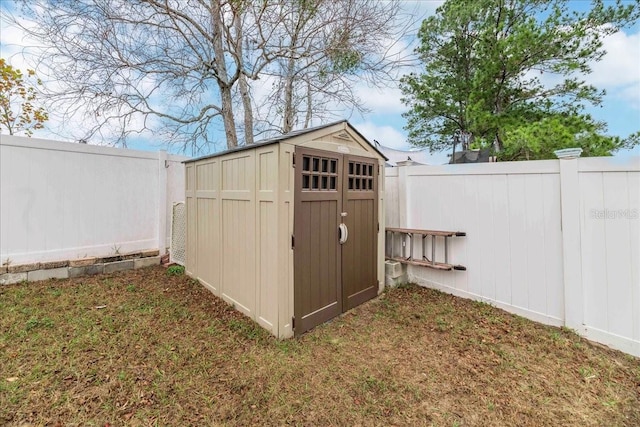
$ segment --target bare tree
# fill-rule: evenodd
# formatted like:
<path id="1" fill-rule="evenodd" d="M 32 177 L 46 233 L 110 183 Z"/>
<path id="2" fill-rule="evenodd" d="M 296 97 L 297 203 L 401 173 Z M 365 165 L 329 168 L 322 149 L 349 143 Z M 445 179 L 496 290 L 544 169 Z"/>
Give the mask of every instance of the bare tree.
<path id="1" fill-rule="evenodd" d="M 29 0 L 23 2 L 23 14 L 36 25 L 21 26 L 26 34 L 45 46 L 38 58 L 39 65 L 49 76 L 48 96 L 58 112 L 62 108 L 67 119 L 81 112 L 89 133 L 80 137 L 86 139 L 114 128 L 116 132 L 110 136 L 125 144 L 128 134 L 150 130 L 197 153 L 213 140 L 212 126 L 222 120 L 228 148 L 238 145 L 232 97 L 236 86 L 242 80 L 242 92 L 248 97 L 244 70 L 259 71 L 269 59 L 262 49 L 265 43 L 255 43 L 251 66 L 245 65 L 241 49 L 243 33 L 241 18 L 238 13 L 247 11 L 246 5 L 264 6 L 267 2 L 192 0 L 188 1 L 172 0 Z M 256 78 L 251 72 L 247 72 L 250 78 Z M 15 18 L 13 23 L 22 24 Z"/>
<path id="2" fill-rule="evenodd" d="M 125 144 L 131 133 L 149 132 L 193 154 L 208 152 L 222 124 L 228 148 L 238 146 L 238 131 L 244 136 L 245 143 L 253 143 L 255 131 L 289 132 L 296 127 L 308 127 L 313 119 L 322 119 L 331 115 L 331 106 L 347 106 L 363 111 L 354 91 L 355 83 L 361 80 L 377 86 L 389 81 L 402 60 L 392 57 L 393 41 L 400 37 L 397 24 L 399 1 L 352 0 L 20 0 L 28 25 L 3 10 L 3 19 L 22 26 L 23 32 L 43 46 L 36 61 L 39 72 L 47 77 L 49 111 L 61 111 L 66 119 L 82 117 L 84 133 L 76 139 L 88 139 L 96 135 Z M 276 82 L 269 96 L 256 100 L 254 87 L 265 81 Z"/>
<path id="3" fill-rule="evenodd" d="M 258 122 L 261 128 L 274 129 L 286 133 L 295 128 L 305 128 L 310 126 L 313 118 L 321 121 L 342 113 L 345 107 L 362 113 L 367 111 L 355 92 L 358 85 L 381 87 L 396 83 L 403 67 L 414 64 L 412 56 L 402 49 L 403 39 L 411 28 L 415 27 L 419 17 L 410 11 L 403 12 L 400 1 L 356 0 L 334 0 L 296 1 L 280 0 L 282 18 L 278 32 L 281 54 L 276 60 L 270 62 L 264 73 L 274 80 L 272 92 L 262 100 L 258 110 L 264 114 Z"/>

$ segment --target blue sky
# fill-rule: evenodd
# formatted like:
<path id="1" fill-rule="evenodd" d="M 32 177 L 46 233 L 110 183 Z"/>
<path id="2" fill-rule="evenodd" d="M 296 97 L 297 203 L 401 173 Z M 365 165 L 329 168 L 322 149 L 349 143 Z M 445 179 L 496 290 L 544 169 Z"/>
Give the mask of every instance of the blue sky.
<path id="1" fill-rule="evenodd" d="M 596 119 L 608 123 L 608 133 L 612 135 L 626 136 L 640 129 L 640 24 L 636 24 L 633 28 L 615 34 L 604 40 L 604 48 L 608 52 L 601 62 L 593 64 L 593 73 L 585 77 L 586 81 L 606 91 L 602 105 L 586 110 Z M 400 101 L 401 93 L 397 87 L 380 88 L 358 87 L 358 94 L 371 113 L 362 115 L 345 111 L 344 116 L 370 140 L 374 139 L 386 146 L 399 149 L 409 149 L 406 139 L 405 120 L 401 115 L 408 109 Z M 24 41 L 21 33 L 15 29 L 9 28 L 3 23 L 0 29 L 0 55 L 9 60 L 12 65 L 25 69 L 27 65 L 22 56 L 18 54 Z M 404 8 L 425 16 L 433 13 L 441 1 L 423 1 L 405 1 Z M 150 136 L 130 141 L 129 148 L 155 150 L 168 147 L 158 146 Z M 570 4 L 576 9 L 585 9 L 590 2 L 576 0 Z M 411 50 L 414 46 L 415 41 L 410 38 L 399 43 L 406 49 Z M 434 157 L 434 162 L 446 161 L 446 155 L 441 154 Z M 64 132 L 57 131 L 54 139 L 65 139 Z M 59 127 L 60 123 L 51 123 L 48 128 L 52 131 Z M 51 134 L 44 130 L 34 136 L 47 137 Z M 636 147 L 632 154 L 640 156 L 640 147 Z M 8 7 L 10 2 L 1 1 L 3 7 Z M 169 146 L 169 152 L 176 152 L 177 148 Z M 625 152 L 619 154 L 626 156 L 631 153 Z M 224 144 L 219 144 L 218 148 L 223 149 Z"/>

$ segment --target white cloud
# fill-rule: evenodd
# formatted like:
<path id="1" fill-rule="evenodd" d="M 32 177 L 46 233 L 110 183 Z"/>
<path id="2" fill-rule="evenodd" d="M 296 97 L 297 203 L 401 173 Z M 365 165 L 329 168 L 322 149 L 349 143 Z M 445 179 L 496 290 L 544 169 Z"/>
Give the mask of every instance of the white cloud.
<path id="1" fill-rule="evenodd" d="M 587 82 L 607 91 L 611 94 L 627 101 L 635 108 L 640 108 L 640 31 L 630 34 L 619 31 L 603 40 L 603 49 L 607 52 L 601 61 L 591 64 L 593 72 L 585 78 Z"/>
<path id="2" fill-rule="evenodd" d="M 374 114 L 400 114 L 407 111 L 407 107 L 401 102 L 402 93 L 398 87 L 378 88 L 363 86 L 358 87 L 356 92 L 358 97 L 367 108 Z"/>
<path id="3" fill-rule="evenodd" d="M 354 125 L 372 144 L 374 140 L 387 147 L 398 149 L 408 149 L 407 137 L 406 134 L 393 127 L 385 125 L 380 126 L 370 121 L 367 121 L 359 123 L 354 123 Z"/>
<path id="4" fill-rule="evenodd" d="M 603 49 L 607 52 L 601 61 L 592 64 L 593 73 L 589 76 L 590 83 L 607 88 L 636 83 L 640 82 L 640 32 L 633 34 L 629 34 L 619 31 L 604 39 L 603 42 Z"/>

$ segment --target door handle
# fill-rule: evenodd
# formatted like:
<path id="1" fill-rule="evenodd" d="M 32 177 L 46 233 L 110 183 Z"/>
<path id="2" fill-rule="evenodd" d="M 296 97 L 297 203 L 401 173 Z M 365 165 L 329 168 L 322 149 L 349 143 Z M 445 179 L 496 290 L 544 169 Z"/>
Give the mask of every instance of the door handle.
<path id="1" fill-rule="evenodd" d="M 339 243 L 342 244 L 346 243 L 348 239 L 348 229 L 346 225 L 347 224 L 342 223 L 340 224 L 339 225 Z"/>

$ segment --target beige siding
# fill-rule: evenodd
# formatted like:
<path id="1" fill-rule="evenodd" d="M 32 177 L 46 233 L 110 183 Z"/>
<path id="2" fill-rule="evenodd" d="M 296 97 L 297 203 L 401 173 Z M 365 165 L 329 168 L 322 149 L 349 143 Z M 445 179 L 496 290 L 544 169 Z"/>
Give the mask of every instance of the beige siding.
<path id="1" fill-rule="evenodd" d="M 220 158 L 222 171 L 221 200 L 221 217 L 222 237 L 221 241 L 222 277 L 221 296 L 225 300 L 250 317 L 255 319 L 256 287 L 256 270 L 255 247 L 256 242 L 255 185 L 255 151 L 247 151 L 228 155 Z"/>
<path id="2" fill-rule="evenodd" d="M 186 196 L 187 218 L 187 240 L 186 263 L 186 272 L 193 277 L 197 277 L 196 250 L 197 228 L 197 216 L 195 192 L 195 164 L 188 164 L 186 167 Z"/>
<path id="3" fill-rule="evenodd" d="M 219 186 L 219 162 L 216 158 L 215 159 L 196 164 L 196 197 L 197 223 L 196 252 L 197 278 L 218 296 L 220 292 L 220 257 L 215 255 L 219 253 L 220 237 L 220 228 L 219 219 L 220 215 Z"/>
<path id="4" fill-rule="evenodd" d="M 257 194 L 256 212 L 257 224 L 257 241 L 255 246 L 257 266 L 256 277 L 256 320 L 260 325 L 274 334 L 278 336 L 278 232 L 278 189 L 277 185 L 279 160 L 278 155 L 278 144 L 269 146 L 256 150 L 256 174 L 257 180 L 256 184 Z"/>
<path id="5" fill-rule="evenodd" d="M 279 335 L 278 307 L 279 259 L 283 252 L 277 246 L 282 241 L 278 231 L 278 182 L 279 146 L 275 144 L 255 150 L 241 152 L 199 161 L 187 166 L 188 248 L 187 271 L 209 289 L 275 335 Z"/>

